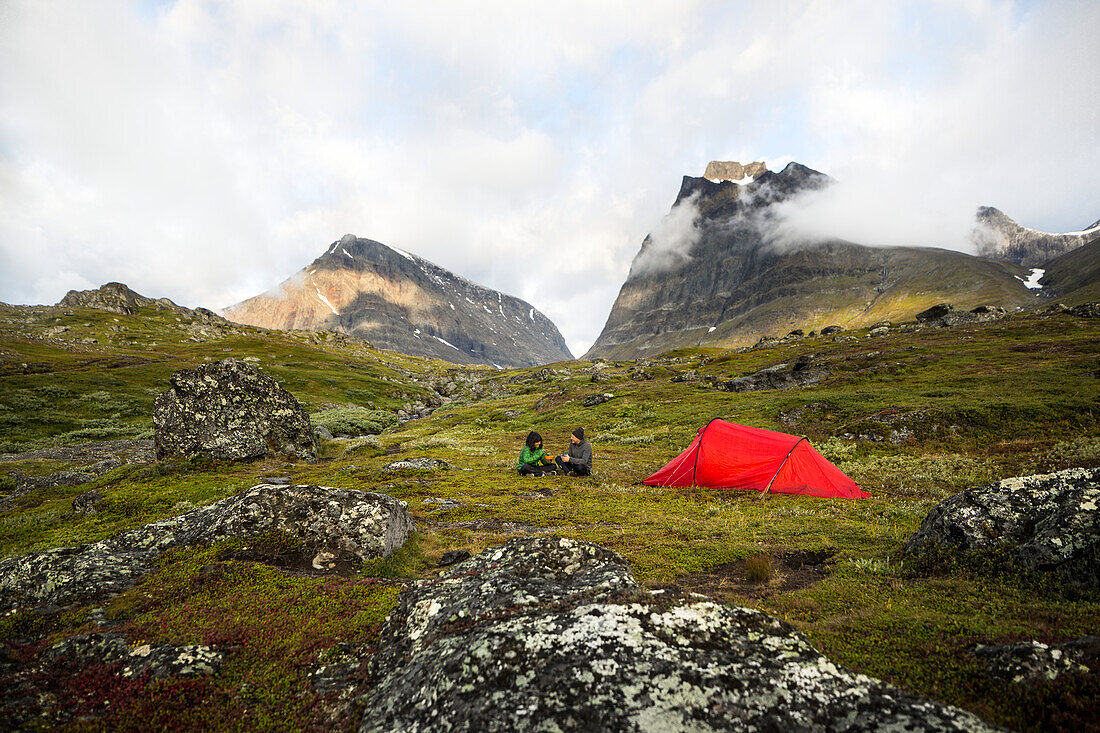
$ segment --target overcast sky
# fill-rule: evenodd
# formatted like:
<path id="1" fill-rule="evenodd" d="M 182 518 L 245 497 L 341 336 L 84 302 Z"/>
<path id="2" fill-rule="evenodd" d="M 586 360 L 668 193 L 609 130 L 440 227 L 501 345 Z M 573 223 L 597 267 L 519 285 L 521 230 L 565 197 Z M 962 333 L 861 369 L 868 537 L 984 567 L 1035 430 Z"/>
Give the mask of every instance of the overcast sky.
<path id="1" fill-rule="evenodd" d="M 977 205 L 995 205 L 1024 225 L 1048 231 L 1079 230 L 1100 217 L 1099 3 L 962 1 L 924 2 L 498 2 L 298 2 L 271 0 L 153 2 L 0 0 L 0 302 L 53 304 L 68 291 L 120 280 L 143 294 L 190 306 L 223 307 L 270 288 L 349 232 L 414 252 L 477 282 L 526 299 L 554 320 L 577 356 L 597 337 L 644 236 L 667 214 L 684 174 L 701 175 L 709 160 L 767 161 L 774 170 L 793 159 L 838 178 L 847 192 L 817 217 L 821 226 L 868 244 L 925 244 L 961 248 Z"/>

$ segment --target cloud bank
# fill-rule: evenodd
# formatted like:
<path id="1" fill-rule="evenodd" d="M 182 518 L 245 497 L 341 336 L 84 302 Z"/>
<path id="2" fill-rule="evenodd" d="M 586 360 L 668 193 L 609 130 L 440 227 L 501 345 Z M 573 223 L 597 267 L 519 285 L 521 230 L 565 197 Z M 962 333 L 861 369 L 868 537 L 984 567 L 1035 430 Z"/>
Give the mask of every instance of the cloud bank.
<path id="1" fill-rule="evenodd" d="M 697 244 L 701 235 L 700 213 L 696 205 L 700 195 L 696 193 L 682 200 L 672 207 L 671 211 L 657 224 L 644 242 L 638 254 L 633 261 L 627 278 L 631 278 L 660 273 L 681 266 L 690 261 L 692 248 Z"/>
<path id="2" fill-rule="evenodd" d="M 1077 230 L 1100 217 L 1100 107 L 1095 100 L 1100 5 L 1093 2 L 949 2 L 555 3 L 548 7 L 489 1 L 473 10 L 460 4 L 177 0 L 165 2 L 9 0 L 0 7 L 0 301 L 55 302 L 68 290 L 120 279 L 142 293 L 191 305 L 224 306 L 271 288 L 348 231 L 414 252 L 470 279 L 527 299 L 556 322 L 575 354 L 592 343 L 645 235 L 659 225 L 685 174 L 700 175 L 709 159 L 798 161 L 841 181 L 790 224 L 859 241 L 963 247 L 958 231 L 979 204 L 995 205 L 1026 226 L 1049 231 Z"/>

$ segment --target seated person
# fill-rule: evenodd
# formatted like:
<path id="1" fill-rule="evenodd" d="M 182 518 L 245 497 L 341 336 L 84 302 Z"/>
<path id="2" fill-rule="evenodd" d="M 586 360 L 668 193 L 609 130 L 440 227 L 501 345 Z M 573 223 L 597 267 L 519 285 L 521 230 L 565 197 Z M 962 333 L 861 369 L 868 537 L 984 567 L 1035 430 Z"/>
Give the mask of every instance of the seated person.
<path id="1" fill-rule="evenodd" d="M 551 458 L 547 456 L 542 448 L 542 437 L 536 432 L 532 431 L 528 435 L 524 447 L 521 452 L 517 469 L 521 475 L 536 475 L 540 476 L 549 473 L 557 473 L 557 469 Z"/>
<path id="2" fill-rule="evenodd" d="M 591 474 L 592 466 L 592 449 L 590 444 L 585 440 L 583 428 L 578 428 L 571 433 L 570 442 L 567 454 L 563 454 L 556 459 L 556 463 L 559 470 L 570 475 L 587 476 Z"/>

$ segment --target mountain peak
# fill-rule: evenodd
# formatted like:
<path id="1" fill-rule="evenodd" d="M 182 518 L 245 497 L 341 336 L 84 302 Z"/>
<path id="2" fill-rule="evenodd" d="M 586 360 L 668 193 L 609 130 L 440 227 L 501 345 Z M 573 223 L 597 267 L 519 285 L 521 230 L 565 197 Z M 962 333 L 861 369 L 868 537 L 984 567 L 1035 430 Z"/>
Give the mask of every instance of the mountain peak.
<path id="1" fill-rule="evenodd" d="M 1022 226 L 996 207 L 980 206 L 976 213 L 974 228 L 971 233 L 971 240 L 975 245 L 979 255 L 1025 266 L 1038 266 L 1051 259 L 1076 249 L 1090 242 L 1100 240 L 1100 221 L 1084 230 L 1060 233 L 1044 232 Z"/>
<path id="2" fill-rule="evenodd" d="M 764 162 L 753 162 L 746 165 L 736 161 L 712 161 L 708 163 L 703 177 L 715 182 L 726 181 L 740 182 L 746 179 L 752 179 L 769 170 Z"/>
<path id="3" fill-rule="evenodd" d="M 225 309 L 230 320 L 273 329 L 333 330 L 364 338 L 378 347 L 463 364 L 479 363 L 506 366 L 529 366 L 573 358 L 554 324 L 527 302 L 477 284 L 423 258 L 376 241 L 349 234 L 330 244 L 322 255 L 276 288 Z"/>

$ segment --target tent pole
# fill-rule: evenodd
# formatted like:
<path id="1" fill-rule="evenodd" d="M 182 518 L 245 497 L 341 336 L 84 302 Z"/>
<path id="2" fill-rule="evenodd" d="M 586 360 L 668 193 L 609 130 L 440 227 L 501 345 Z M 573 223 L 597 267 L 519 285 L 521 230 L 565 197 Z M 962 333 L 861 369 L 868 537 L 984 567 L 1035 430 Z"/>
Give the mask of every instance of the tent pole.
<path id="1" fill-rule="evenodd" d="M 699 454 L 702 449 L 702 443 L 703 437 L 706 431 L 714 421 L 720 418 L 712 418 L 705 427 L 700 430 L 698 434 L 699 445 L 696 451 L 693 467 L 692 476 L 692 485 L 696 486 L 696 476 Z"/>
<path id="2" fill-rule="evenodd" d="M 802 441 L 806 441 L 807 437 L 800 437 L 788 452 L 781 463 L 780 463 L 772 477 L 769 481 L 765 488 L 761 493 L 761 499 L 765 498 L 779 473 L 788 460 L 793 451 Z"/>

